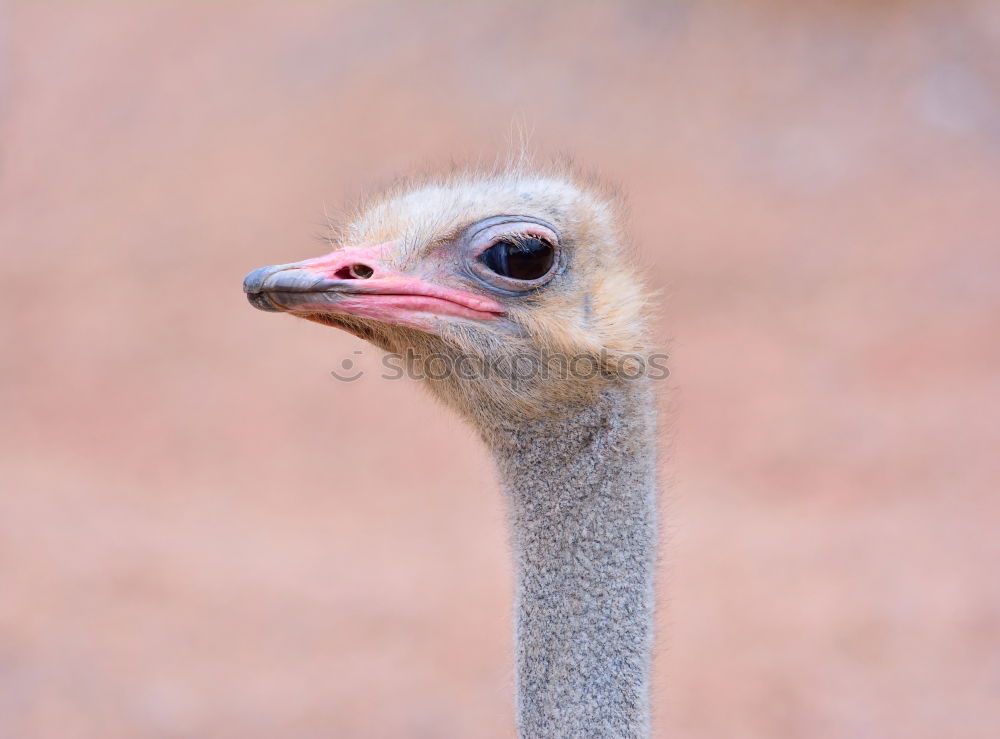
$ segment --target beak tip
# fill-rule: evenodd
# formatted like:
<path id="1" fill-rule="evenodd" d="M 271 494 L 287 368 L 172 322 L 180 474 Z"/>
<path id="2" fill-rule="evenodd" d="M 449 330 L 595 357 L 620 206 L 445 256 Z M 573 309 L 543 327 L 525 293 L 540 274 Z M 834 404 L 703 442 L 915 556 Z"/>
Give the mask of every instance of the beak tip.
<path id="1" fill-rule="evenodd" d="M 243 291 L 248 294 L 259 293 L 265 280 L 274 270 L 274 266 L 266 266 L 254 270 L 245 277 L 243 283 Z"/>
<path id="2" fill-rule="evenodd" d="M 247 293 L 248 302 L 254 307 L 265 312 L 281 312 L 281 309 L 274 305 L 266 293 L 251 293 Z"/>
<path id="3" fill-rule="evenodd" d="M 281 312 L 281 309 L 277 307 L 266 293 L 262 292 L 266 279 L 276 271 L 276 266 L 266 266 L 254 270 L 245 277 L 243 283 L 243 289 L 250 304 L 260 310 L 268 312 Z"/>

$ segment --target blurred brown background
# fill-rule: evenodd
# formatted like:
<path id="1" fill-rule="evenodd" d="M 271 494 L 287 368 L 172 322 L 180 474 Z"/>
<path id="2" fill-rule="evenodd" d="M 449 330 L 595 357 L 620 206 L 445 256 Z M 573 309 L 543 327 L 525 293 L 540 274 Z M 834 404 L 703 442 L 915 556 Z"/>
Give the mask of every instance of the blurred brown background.
<path id="1" fill-rule="evenodd" d="M 12 739 L 423 737 L 511 737 L 510 573 L 501 502 L 486 455 L 464 427 L 411 383 L 379 380 L 379 354 L 335 330 L 251 310 L 239 288 L 249 268 L 321 254 L 324 212 L 399 174 L 454 158 L 493 158 L 522 126 L 539 153 L 571 151 L 630 193 L 637 250 L 664 297 L 658 335 L 671 346 L 673 379 L 662 387 L 671 431 L 656 688 L 657 737 L 958 738 L 1000 737 L 1000 430 L 1000 3 L 934 3 L 304 3 L 13 2 L 0 10 L 0 246 L 0 737 Z M 369 374 L 351 385 L 328 375 L 349 357 Z"/>

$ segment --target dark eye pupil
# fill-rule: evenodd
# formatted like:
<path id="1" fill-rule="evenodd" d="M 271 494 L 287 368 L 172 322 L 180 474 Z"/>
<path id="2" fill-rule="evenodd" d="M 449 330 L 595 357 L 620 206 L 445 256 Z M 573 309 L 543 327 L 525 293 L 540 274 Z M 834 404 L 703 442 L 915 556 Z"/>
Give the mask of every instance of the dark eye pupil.
<path id="1" fill-rule="evenodd" d="M 554 250 L 551 244 L 541 238 L 528 236 L 514 240 L 504 240 L 497 243 L 481 254 L 481 261 L 493 271 L 503 276 L 520 280 L 532 280 L 540 278 L 548 272 L 554 262 Z"/>

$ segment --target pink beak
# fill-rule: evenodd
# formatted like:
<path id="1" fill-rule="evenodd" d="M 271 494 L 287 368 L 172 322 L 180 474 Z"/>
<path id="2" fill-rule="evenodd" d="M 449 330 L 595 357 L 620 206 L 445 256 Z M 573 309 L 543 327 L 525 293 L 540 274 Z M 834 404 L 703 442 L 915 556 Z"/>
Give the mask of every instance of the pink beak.
<path id="1" fill-rule="evenodd" d="M 371 247 L 350 247 L 337 250 L 321 257 L 294 263 L 265 267 L 252 271 L 244 280 L 244 291 L 253 306 L 266 311 L 281 311 L 299 314 L 336 314 L 369 318 L 382 322 L 407 326 L 433 332 L 443 319 L 494 320 L 505 312 L 504 307 L 493 298 L 443 286 L 419 277 L 404 274 L 385 266 L 392 243 Z"/>

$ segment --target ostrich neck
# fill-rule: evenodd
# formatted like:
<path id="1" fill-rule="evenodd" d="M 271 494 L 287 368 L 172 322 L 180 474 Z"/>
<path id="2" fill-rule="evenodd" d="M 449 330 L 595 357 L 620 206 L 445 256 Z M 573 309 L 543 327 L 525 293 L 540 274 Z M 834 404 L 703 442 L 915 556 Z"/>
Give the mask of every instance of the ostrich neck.
<path id="1" fill-rule="evenodd" d="M 652 397 L 646 381 L 631 381 L 605 390 L 594 404 L 574 409 L 560 419 L 528 422 L 494 441 L 493 448 L 509 503 L 516 576 L 516 649 L 517 715 L 520 735 L 526 739 L 561 737 L 646 737 L 649 733 L 649 688 L 656 539 L 656 478 L 655 421 Z"/>

